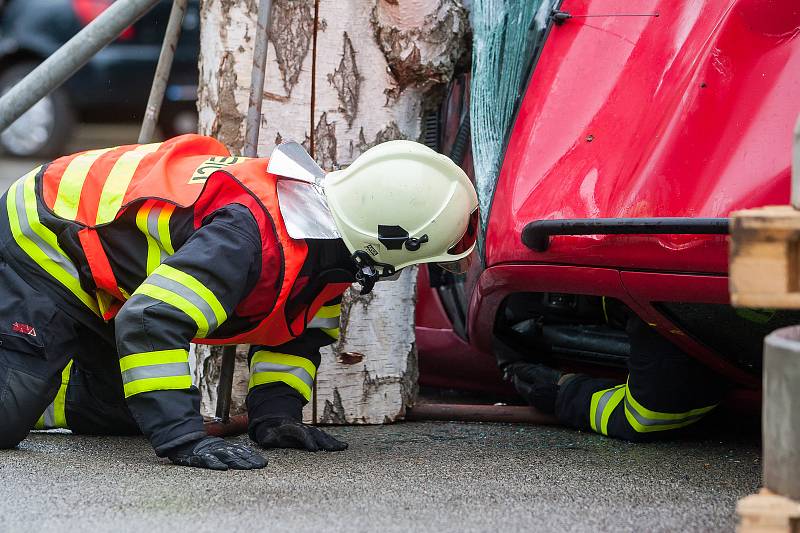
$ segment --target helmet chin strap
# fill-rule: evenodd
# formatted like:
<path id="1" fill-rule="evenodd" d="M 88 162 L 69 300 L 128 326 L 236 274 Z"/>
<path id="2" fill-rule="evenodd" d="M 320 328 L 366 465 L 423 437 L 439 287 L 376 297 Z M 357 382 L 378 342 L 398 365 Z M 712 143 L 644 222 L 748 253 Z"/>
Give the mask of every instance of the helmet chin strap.
<path id="1" fill-rule="evenodd" d="M 360 294 L 363 295 L 370 293 L 374 287 L 375 283 L 383 277 L 388 277 L 394 275 L 396 269 L 391 265 L 375 261 L 369 254 L 361 250 L 358 250 L 351 255 L 352 260 L 356 266 L 356 280 L 362 287 Z M 381 267 L 380 273 L 376 267 Z"/>

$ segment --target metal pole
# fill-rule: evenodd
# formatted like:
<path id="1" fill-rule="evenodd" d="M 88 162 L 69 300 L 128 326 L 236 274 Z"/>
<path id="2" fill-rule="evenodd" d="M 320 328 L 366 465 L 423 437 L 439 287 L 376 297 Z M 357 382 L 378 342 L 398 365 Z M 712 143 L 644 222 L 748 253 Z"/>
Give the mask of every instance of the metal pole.
<path id="1" fill-rule="evenodd" d="M 230 409 L 235 366 L 236 350 L 236 345 L 223 346 L 219 380 L 217 390 L 217 403 L 215 416 L 223 422 L 228 422 L 230 415 Z"/>
<path id="2" fill-rule="evenodd" d="M 516 423 L 526 423 L 542 425 L 554 425 L 559 423 L 553 415 L 545 414 L 530 406 L 484 405 L 419 403 L 408 410 L 405 419 L 411 421 L 454 421 L 477 422 Z"/>
<path id="3" fill-rule="evenodd" d="M 113 3 L 99 16 L 68 41 L 4 95 L 0 99 L 0 132 L 4 130 L 36 103 L 60 85 L 85 64 L 100 50 L 115 39 L 126 28 L 135 22 L 156 4 L 160 0 L 120 0 Z"/>
<path id="4" fill-rule="evenodd" d="M 767 489 L 796 501 L 800 501 L 800 442 L 800 325 L 780 329 L 767 336 L 764 343 L 763 386 L 763 455 L 764 485 Z"/>
<path id="5" fill-rule="evenodd" d="M 248 111 L 246 121 L 245 141 L 243 153 L 244 157 L 257 157 L 257 151 L 263 96 L 267 51 L 269 18 L 271 7 L 271 0 L 260 0 L 258 11 L 256 38 L 255 42 Z M 232 385 L 236 346 L 226 346 L 223 351 L 220 378 L 218 385 L 217 398 L 216 416 L 224 422 L 228 421 L 231 401 Z"/>
<path id="6" fill-rule="evenodd" d="M 249 102 L 246 120 L 245 140 L 243 153 L 244 157 L 257 157 L 257 149 L 261 119 L 261 114 L 268 43 L 268 31 L 271 6 L 271 0 L 260 0 L 258 13 L 256 37 L 254 48 Z"/>
<path id="7" fill-rule="evenodd" d="M 152 138 L 161 108 L 181 30 L 182 22 L 187 8 L 188 0 L 174 0 L 172 6 L 158 62 L 144 116 L 142 125 L 139 135 L 138 142 L 142 144 L 150 142 Z"/>

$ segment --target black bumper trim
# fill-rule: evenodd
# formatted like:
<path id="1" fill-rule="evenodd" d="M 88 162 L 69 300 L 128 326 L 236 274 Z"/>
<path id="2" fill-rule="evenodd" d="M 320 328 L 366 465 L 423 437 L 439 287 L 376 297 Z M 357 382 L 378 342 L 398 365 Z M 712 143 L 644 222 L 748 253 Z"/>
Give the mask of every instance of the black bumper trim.
<path id="1" fill-rule="evenodd" d="M 658 218 L 615 218 L 539 220 L 528 223 L 522 231 L 521 239 L 525 246 L 537 252 L 544 252 L 549 248 L 551 236 L 558 235 L 655 234 L 689 234 L 708 235 L 717 234 L 724 235 L 729 233 L 729 218 L 660 217 Z"/>

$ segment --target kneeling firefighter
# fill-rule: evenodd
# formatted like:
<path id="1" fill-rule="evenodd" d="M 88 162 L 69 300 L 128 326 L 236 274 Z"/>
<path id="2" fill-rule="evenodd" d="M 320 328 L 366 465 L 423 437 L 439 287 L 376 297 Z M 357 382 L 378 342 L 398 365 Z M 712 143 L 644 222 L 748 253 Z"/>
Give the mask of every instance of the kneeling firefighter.
<path id="1" fill-rule="evenodd" d="M 177 464 L 223 470 L 261 468 L 267 462 L 249 447 L 206 435 L 199 411 L 200 394 L 190 381 L 189 344 L 251 344 L 248 404 L 250 438 L 264 448 L 287 447 L 335 451 L 348 445 L 301 421 L 301 408 L 309 401 L 320 357 L 319 349 L 337 339 L 341 293 L 357 280 L 366 294 L 377 281 L 415 263 L 436 262 L 452 269 L 463 265 L 475 245 L 477 196 L 467 176 L 449 159 L 414 141 L 390 141 L 369 149 L 345 170 L 325 174 L 296 142 L 281 144 L 268 159 L 233 157 L 222 144 L 205 136 L 185 135 L 160 143 L 93 150 L 57 159 L 28 173 L 9 188 L 0 207 L 0 448 L 13 448 L 34 428 L 66 427 L 79 434 L 146 434 L 157 454 Z"/>

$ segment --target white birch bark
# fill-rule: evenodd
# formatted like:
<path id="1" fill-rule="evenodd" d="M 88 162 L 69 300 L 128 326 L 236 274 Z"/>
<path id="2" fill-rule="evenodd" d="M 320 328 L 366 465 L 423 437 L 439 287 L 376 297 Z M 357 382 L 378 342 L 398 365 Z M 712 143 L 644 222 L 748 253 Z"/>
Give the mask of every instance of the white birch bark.
<path id="1" fill-rule="evenodd" d="M 448 80 L 465 47 L 466 13 L 458 0 L 274 0 L 273 5 L 258 156 L 267 156 L 275 145 L 285 139 L 299 140 L 326 170 L 343 167 L 372 145 L 395 138 L 419 139 L 422 113 L 426 105 L 435 105 L 435 95 Z M 340 342 L 323 351 L 315 397 L 305 411 L 306 420 L 323 423 L 383 423 L 401 418 L 416 394 L 417 365 L 414 332 L 415 269 L 407 269 L 396 282 L 380 282 L 372 294 L 361 297 L 354 289 L 345 294 Z M 199 106 L 200 132 L 217 137 L 235 153 L 242 148 L 258 1 L 203 0 L 201 4 L 201 41 Z M 213 411 L 218 360 L 214 350 L 198 346 L 194 373 L 202 392 L 205 415 Z M 233 409 L 242 412 L 246 385 L 246 357 L 239 355 Z"/>

